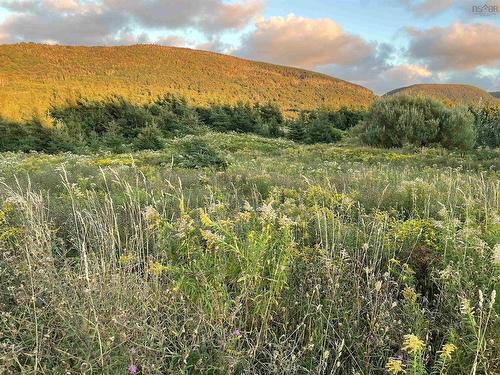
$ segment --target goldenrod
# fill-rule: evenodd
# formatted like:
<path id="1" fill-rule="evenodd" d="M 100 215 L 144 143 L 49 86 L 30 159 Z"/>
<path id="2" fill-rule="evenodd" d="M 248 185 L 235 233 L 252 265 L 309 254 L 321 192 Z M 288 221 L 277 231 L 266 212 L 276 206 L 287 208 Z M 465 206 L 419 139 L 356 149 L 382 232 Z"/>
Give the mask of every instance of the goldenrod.
<path id="1" fill-rule="evenodd" d="M 408 353 L 415 354 L 423 350 L 425 343 L 416 336 L 412 334 L 410 334 L 404 336 L 403 350 L 407 351 Z"/>
<path id="2" fill-rule="evenodd" d="M 393 358 L 390 358 L 385 367 L 385 368 L 390 374 L 394 374 L 394 375 L 402 373 L 405 373 L 404 366 L 404 365 L 401 360 Z"/>

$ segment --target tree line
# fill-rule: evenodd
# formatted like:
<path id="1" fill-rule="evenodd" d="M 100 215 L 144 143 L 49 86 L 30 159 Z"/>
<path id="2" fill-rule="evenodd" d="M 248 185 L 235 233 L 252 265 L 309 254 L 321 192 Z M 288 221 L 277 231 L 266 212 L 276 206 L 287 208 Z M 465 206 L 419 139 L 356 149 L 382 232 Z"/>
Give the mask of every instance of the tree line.
<path id="1" fill-rule="evenodd" d="M 431 98 L 400 95 L 379 99 L 366 111 L 343 107 L 337 110 L 318 109 L 311 111 L 302 111 L 293 119 L 286 119 L 276 104 L 242 103 L 231 105 L 214 104 L 207 107 L 190 105 L 184 97 L 167 94 L 145 104 L 134 104 L 117 95 L 101 101 L 81 99 L 61 107 L 52 107 L 49 111 L 51 125 L 44 124 L 36 117 L 22 123 L 0 119 L 0 151 L 34 151 L 50 153 L 65 152 L 83 153 L 101 151 L 108 151 L 119 153 L 145 149 L 158 150 L 164 148 L 165 140 L 190 134 L 200 134 L 207 131 L 250 133 L 272 138 L 285 137 L 299 143 L 309 144 L 338 142 L 345 136 L 358 137 L 366 144 L 381 147 L 399 147 L 409 144 L 420 146 L 430 146 L 439 145 L 446 148 L 466 150 L 477 146 L 500 147 L 500 111 L 498 107 L 449 107 Z"/>

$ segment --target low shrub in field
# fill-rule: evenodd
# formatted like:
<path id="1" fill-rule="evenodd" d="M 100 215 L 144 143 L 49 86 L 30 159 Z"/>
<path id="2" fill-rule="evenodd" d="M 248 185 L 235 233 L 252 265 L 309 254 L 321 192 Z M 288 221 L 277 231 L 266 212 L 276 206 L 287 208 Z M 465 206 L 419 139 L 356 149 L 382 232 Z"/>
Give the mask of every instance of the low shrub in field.
<path id="1" fill-rule="evenodd" d="M 362 138 L 367 144 L 385 147 L 400 147 L 407 144 L 419 146 L 426 146 L 434 144 L 440 144 L 446 148 L 466 150 L 474 147 L 476 136 L 473 123 L 473 117 L 466 109 L 459 107 L 447 108 L 442 103 L 431 98 L 400 95 L 395 95 L 376 101 L 369 109 L 364 120 Z"/>
<path id="2" fill-rule="evenodd" d="M 344 122 L 340 122 L 339 117 L 341 118 L 341 110 L 337 112 L 327 112 L 323 111 L 311 112 L 303 112 L 297 119 L 289 121 L 288 128 L 288 138 L 296 142 L 313 144 L 318 143 L 335 143 L 341 140 L 344 135 L 344 131 L 340 129 L 347 127 L 351 127 L 351 124 L 346 122 L 344 118 Z M 339 120 L 339 123 L 334 122 Z"/>
<path id="3" fill-rule="evenodd" d="M 228 166 L 226 160 L 213 148 L 201 139 L 188 137 L 180 141 L 179 146 L 179 153 L 174 158 L 176 165 L 186 168 L 201 168 L 205 167 L 217 169 L 224 169 Z"/>

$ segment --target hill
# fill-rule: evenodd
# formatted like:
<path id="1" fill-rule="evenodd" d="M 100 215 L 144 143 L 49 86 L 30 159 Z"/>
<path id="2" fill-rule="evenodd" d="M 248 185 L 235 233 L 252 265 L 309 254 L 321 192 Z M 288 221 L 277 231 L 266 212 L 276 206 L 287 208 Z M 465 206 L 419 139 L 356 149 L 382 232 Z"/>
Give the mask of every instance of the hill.
<path id="1" fill-rule="evenodd" d="M 423 95 L 430 96 L 449 104 L 474 104 L 480 102 L 490 104 L 498 104 L 498 100 L 485 91 L 475 86 L 460 84 L 418 84 L 395 89 L 383 95 L 386 96 L 398 94 Z"/>
<path id="2" fill-rule="evenodd" d="M 497 92 L 489 92 L 489 94 L 495 97 L 500 99 L 500 91 L 495 91 Z"/>
<path id="3" fill-rule="evenodd" d="M 31 117 L 34 113 L 43 114 L 51 104 L 59 105 L 79 97 L 100 99 L 116 93 L 133 102 L 140 103 L 167 92 L 184 96 L 191 102 L 202 105 L 214 102 L 234 104 L 238 101 L 263 102 L 274 102 L 284 111 L 311 109 L 321 106 L 336 108 L 343 106 L 367 107 L 376 97 L 371 91 L 361 86 L 322 74 L 300 69 L 247 60 L 211 52 L 181 48 L 152 45 L 142 45 L 111 47 L 91 47 L 57 46 L 28 43 L 11 45 L 0 45 L 0 115 L 12 119 Z"/>

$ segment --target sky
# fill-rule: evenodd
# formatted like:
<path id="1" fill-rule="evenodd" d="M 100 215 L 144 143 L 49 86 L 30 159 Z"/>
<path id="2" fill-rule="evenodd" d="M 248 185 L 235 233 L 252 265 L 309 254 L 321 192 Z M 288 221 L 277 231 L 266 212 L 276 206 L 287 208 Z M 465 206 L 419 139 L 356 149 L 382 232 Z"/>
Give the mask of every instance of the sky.
<path id="1" fill-rule="evenodd" d="M 208 50 L 250 59 L 304 68 L 324 73 L 362 85 L 380 94 L 399 87 L 419 83 L 463 83 L 475 85 L 489 91 L 500 91 L 500 0 L 478 1 L 454 0 L 188 0 L 0 0 L 0 43 L 35 42 L 68 45 L 121 45 L 148 43 Z"/>

